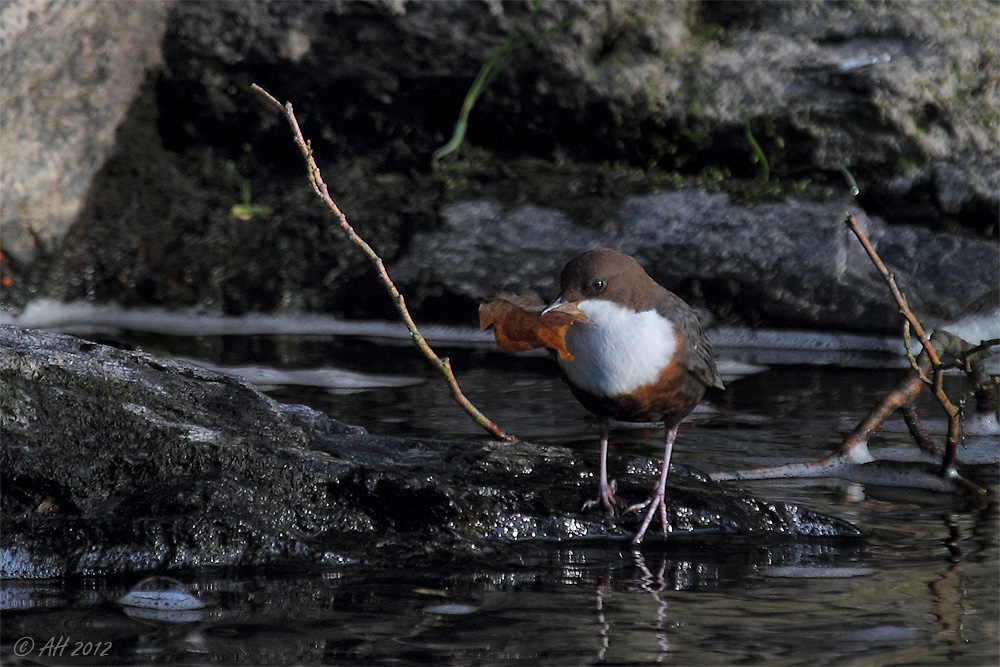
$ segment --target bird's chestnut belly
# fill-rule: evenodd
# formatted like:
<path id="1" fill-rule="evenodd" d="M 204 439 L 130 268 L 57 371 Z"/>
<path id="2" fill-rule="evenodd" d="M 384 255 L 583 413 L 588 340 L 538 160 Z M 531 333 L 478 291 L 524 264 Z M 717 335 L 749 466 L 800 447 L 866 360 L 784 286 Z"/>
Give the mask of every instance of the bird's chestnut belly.
<path id="1" fill-rule="evenodd" d="M 664 421 L 669 427 L 677 424 L 694 408 L 704 395 L 705 387 L 676 363 L 663 369 L 655 382 L 641 386 L 630 392 L 613 396 L 600 396 L 570 383 L 570 387 L 574 395 L 582 405 L 599 417 L 607 417 L 622 421 L 643 422 L 655 422 Z"/>

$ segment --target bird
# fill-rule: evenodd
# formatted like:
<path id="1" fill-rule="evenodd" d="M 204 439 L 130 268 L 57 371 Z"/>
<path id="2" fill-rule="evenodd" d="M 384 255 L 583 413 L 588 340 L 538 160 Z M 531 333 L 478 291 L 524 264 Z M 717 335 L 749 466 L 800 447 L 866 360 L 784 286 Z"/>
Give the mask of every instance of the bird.
<path id="1" fill-rule="evenodd" d="M 665 427 L 664 453 L 660 477 L 648 500 L 628 507 L 626 512 L 648 510 L 632 542 L 639 546 L 657 513 L 667 535 L 665 492 L 672 450 L 680 423 L 700 401 L 708 388 L 724 389 L 711 346 L 697 315 L 686 302 L 653 280 L 635 258 L 607 248 L 587 251 L 570 260 L 561 271 L 559 296 L 545 308 L 545 312 L 573 303 L 588 319 L 568 328 L 564 340 L 572 358 L 558 358 L 559 372 L 578 401 L 598 418 L 600 433 L 599 489 L 597 498 L 585 504 L 585 508 L 601 504 L 613 515 L 624 505 L 615 495 L 617 483 L 608 480 L 607 459 L 611 419 L 629 422 L 663 422 Z"/>

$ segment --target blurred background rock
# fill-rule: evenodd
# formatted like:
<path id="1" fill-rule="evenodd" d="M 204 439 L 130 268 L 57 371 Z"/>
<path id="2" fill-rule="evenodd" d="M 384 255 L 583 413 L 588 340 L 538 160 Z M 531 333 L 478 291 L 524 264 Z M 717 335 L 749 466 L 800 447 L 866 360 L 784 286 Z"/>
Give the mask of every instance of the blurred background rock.
<path id="1" fill-rule="evenodd" d="M 238 314 L 320 312 L 363 318 L 393 317 L 392 307 L 361 253 L 352 247 L 310 189 L 287 126 L 248 89 L 254 81 L 294 108 L 337 202 L 361 234 L 382 254 L 419 320 L 474 324 L 476 299 L 504 286 L 553 295 L 559 266 L 582 248 L 605 244 L 634 253 L 664 283 L 724 323 L 893 332 L 898 326 L 878 278 L 839 228 L 845 209 L 856 211 L 921 317 L 934 324 L 996 309 L 1000 199 L 997 138 L 1000 10 L 993 2 L 540 2 L 50 2 L 15 0 L 0 6 L 0 138 L 2 185 L 3 309 L 15 312 L 37 297 Z M 473 79 L 498 46 L 510 37 L 526 39 L 477 100 L 462 147 L 433 166 L 430 155 L 447 141 Z M 845 168 L 861 189 L 853 199 Z"/>

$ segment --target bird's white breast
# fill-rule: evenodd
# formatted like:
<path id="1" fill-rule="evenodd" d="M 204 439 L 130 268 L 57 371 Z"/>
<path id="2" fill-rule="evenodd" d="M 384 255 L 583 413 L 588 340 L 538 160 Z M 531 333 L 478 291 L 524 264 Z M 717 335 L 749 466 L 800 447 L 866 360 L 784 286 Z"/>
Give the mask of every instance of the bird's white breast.
<path id="1" fill-rule="evenodd" d="M 577 323 L 569 328 L 566 337 L 567 348 L 574 357 L 572 361 L 560 360 L 560 364 L 568 379 L 580 388 L 597 395 L 611 397 L 629 393 L 642 386 L 656 382 L 661 371 L 673 357 L 677 344 L 673 325 L 654 310 L 638 313 L 610 301 L 594 299 L 581 301 L 577 307 L 587 315 L 590 323 Z"/>

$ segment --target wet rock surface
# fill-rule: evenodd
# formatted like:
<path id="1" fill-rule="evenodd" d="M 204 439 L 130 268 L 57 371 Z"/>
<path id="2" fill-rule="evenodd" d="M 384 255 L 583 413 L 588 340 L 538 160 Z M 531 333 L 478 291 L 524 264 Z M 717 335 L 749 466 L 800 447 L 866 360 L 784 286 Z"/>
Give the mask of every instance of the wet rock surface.
<path id="1" fill-rule="evenodd" d="M 44 577 L 64 574 L 162 570 L 205 565 L 316 564 L 362 561 L 396 563 L 413 556 L 475 556 L 510 548 L 526 541 L 627 541 L 640 517 L 616 519 L 578 509 L 593 492 L 593 477 L 567 449 L 522 443 L 444 441 L 371 435 L 307 407 L 277 403 L 243 380 L 182 363 L 100 345 L 72 337 L 4 326 L 0 330 L 0 362 L 2 505 L 2 554 L 0 572 L 9 577 Z M 668 494 L 673 541 L 725 534 L 764 539 L 858 538 L 860 533 L 847 522 L 792 505 L 768 502 L 713 483 L 696 471 L 676 466 Z M 646 494 L 656 476 L 656 462 L 635 460 L 619 482 L 624 492 Z"/>

